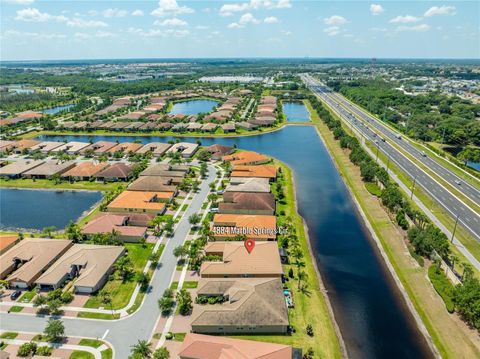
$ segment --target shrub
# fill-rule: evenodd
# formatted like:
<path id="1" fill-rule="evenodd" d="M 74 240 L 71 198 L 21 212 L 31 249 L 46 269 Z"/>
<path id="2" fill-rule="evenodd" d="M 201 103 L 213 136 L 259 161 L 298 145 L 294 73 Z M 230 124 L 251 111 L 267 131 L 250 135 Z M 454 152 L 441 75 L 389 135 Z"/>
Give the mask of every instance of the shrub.
<path id="1" fill-rule="evenodd" d="M 74 294 L 68 291 L 62 294 L 60 299 L 62 302 L 63 303 L 67 304 L 72 302 L 74 298 Z"/>
<path id="2" fill-rule="evenodd" d="M 52 348 L 51 348 L 47 346 L 41 346 L 37 348 L 36 355 L 45 356 L 50 356 L 52 353 Z"/>
<path id="3" fill-rule="evenodd" d="M 448 312 L 453 313 L 454 309 L 454 291 L 455 289 L 453 285 L 448 279 L 441 269 L 436 265 L 431 265 L 428 270 L 428 276 L 432 284 L 437 292 L 441 297 L 445 303 Z"/>
<path id="4" fill-rule="evenodd" d="M 28 342 L 30 343 L 25 343 L 20 346 L 17 352 L 17 356 L 22 357 L 32 356 L 36 353 L 37 349 L 37 344 L 33 342 Z"/>

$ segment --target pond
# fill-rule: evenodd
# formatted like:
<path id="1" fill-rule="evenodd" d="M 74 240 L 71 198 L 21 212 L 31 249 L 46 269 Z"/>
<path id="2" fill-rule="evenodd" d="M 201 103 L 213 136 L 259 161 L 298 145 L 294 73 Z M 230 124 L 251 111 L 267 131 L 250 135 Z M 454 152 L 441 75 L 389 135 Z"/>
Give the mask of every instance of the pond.
<path id="1" fill-rule="evenodd" d="M 58 229 L 62 229 L 71 221 L 76 221 L 87 211 L 102 198 L 102 193 L 98 191 L 79 191 L 57 190 L 44 190 L 22 189 L 0 188 L 0 229 L 3 230 L 27 229 L 32 230 L 41 230 L 46 227 L 50 226 L 54 226 Z"/>
<path id="2" fill-rule="evenodd" d="M 44 114 L 53 115 L 63 111 L 70 111 L 76 105 L 72 104 L 68 104 L 68 105 L 57 106 L 52 108 L 46 109 L 42 111 Z"/>
<path id="3" fill-rule="evenodd" d="M 467 161 L 467 166 L 480 172 L 480 162 L 475 162 Z"/>
<path id="4" fill-rule="evenodd" d="M 287 102 L 283 102 L 283 111 L 287 118 L 287 122 L 305 122 L 310 121 L 310 114 L 306 106 L 301 102 L 295 102 L 289 101 Z"/>
<path id="5" fill-rule="evenodd" d="M 345 185 L 313 125 L 285 126 L 282 130 L 261 135 L 232 138 L 200 138 L 202 144 L 207 146 L 216 143 L 261 152 L 279 159 L 291 167 L 294 173 L 299 212 L 306 222 L 315 259 L 323 279 L 341 332 L 350 358 L 428 358 L 432 357 L 422 335 L 417 328 L 374 243 L 357 212 L 354 204 Z M 40 140 L 73 141 L 105 140 L 122 142 L 140 140 L 145 143 L 149 142 L 175 140 L 175 137 L 82 136 L 40 136 Z M 195 142 L 199 138 L 177 137 L 182 141 Z"/>
<path id="6" fill-rule="evenodd" d="M 174 114 L 193 115 L 197 115 L 201 113 L 208 113 L 212 112 L 213 108 L 217 106 L 220 102 L 219 101 L 202 99 L 200 100 L 190 100 L 178 102 L 174 103 L 172 108 L 169 114 L 176 115 Z"/>

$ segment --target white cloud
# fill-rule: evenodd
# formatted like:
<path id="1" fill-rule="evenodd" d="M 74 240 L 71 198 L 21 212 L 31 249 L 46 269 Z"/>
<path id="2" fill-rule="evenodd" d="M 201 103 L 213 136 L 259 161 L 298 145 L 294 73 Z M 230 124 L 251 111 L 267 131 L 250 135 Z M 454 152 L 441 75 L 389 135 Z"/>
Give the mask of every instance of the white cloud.
<path id="1" fill-rule="evenodd" d="M 227 27 L 231 29 L 239 29 L 244 27 L 239 24 L 235 22 L 234 23 L 230 23 Z"/>
<path id="2" fill-rule="evenodd" d="M 158 17 L 173 16 L 181 14 L 192 13 L 195 11 L 187 6 L 179 6 L 176 0 L 159 0 L 158 7 L 151 12 L 151 15 Z"/>
<path id="3" fill-rule="evenodd" d="M 202 25 L 197 25 L 195 28 L 199 30 L 204 30 L 209 28 L 208 26 Z"/>
<path id="4" fill-rule="evenodd" d="M 111 38 L 117 36 L 113 33 L 104 31 L 98 31 L 95 33 L 95 37 L 102 38 Z"/>
<path id="5" fill-rule="evenodd" d="M 335 26 L 345 24 L 349 22 L 343 17 L 338 15 L 334 15 L 327 18 L 324 18 L 323 20 L 325 24 Z"/>
<path id="6" fill-rule="evenodd" d="M 211 35 L 216 36 L 220 35 L 220 31 L 213 31 L 212 30 Z"/>
<path id="7" fill-rule="evenodd" d="M 239 3 L 234 3 L 224 4 L 220 9 L 220 16 L 230 16 L 237 12 L 241 12 L 246 11 L 262 9 L 283 9 L 292 7 L 290 0 L 280 0 L 276 1 L 272 0 L 250 0 L 249 2 Z"/>
<path id="8" fill-rule="evenodd" d="M 143 16 L 144 14 L 144 12 L 142 10 L 138 9 L 136 10 L 135 10 L 130 14 L 133 16 Z"/>
<path id="9" fill-rule="evenodd" d="M 106 27 L 108 26 L 105 22 L 101 21 L 93 20 L 86 20 L 78 18 L 71 18 L 73 19 L 68 19 L 67 23 L 66 21 L 67 26 L 71 27 L 86 28 L 102 27 Z"/>
<path id="10" fill-rule="evenodd" d="M 25 32 L 21 32 L 14 30 L 8 30 L 3 33 L 3 36 L 6 38 L 18 37 L 20 39 L 31 38 L 39 40 L 65 39 L 67 36 L 63 34 L 53 33 L 45 33 Z"/>
<path id="11" fill-rule="evenodd" d="M 327 33 L 328 36 L 335 36 L 341 33 L 342 30 L 341 30 L 339 26 L 331 26 L 324 29 L 323 32 Z"/>
<path id="12" fill-rule="evenodd" d="M 66 21 L 67 19 L 64 15 L 57 16 L 51 15 L 47 13 L 41 13 L 38 9 L 34 8 L 26 8 L 18 11 L 17 10 L 15 19 L 21 21 L 32 22 L 36 22 L 59 21 Z"/>
<path id="13" fill-rule="evenodd" d="M 426 24 L 418 24 L 420 25 L 408 26 L 400 26 L 396 28 L 397 33 L 398 32 L 407 31 L 420 32 L 424 32 L 430 30 L 430 26 Z"/>
<path id="14" fill-rule="evenodd" d="M 168 29 L 164 32 L 168 35 L 170 35 L 176 37 L 184 37 L 188 35 L 189 35 L 189 31 L 186 29 Z"/>
<path id="15" fill-rule="evenodd" d="M 34 0 L 2 0 L 2 2 L 10 4 L 23 5 L 30 5 L 34 3 Z"/>
<path id="16" fill-rule="evenodd" d="M 151 29 L 147 31 L 143 30 L 144 29 L 130 27 L 127 31 L 128 33 L 138 35 L 144 37 L 165 37 L 165 33 L 161 30 L 157 29 Z"/>
<path id="17" fill-rule="evenodd" d="M 91 35 L 84 33 L 76 32 L 74 35 L 74 37 L 81 40 L 86 39 L 92 38 L 91 37 Z"/>
<path id="18" fill-rule="evenodd" d="M 240 17 L 239 24 L 243 25 L 252 24 L 257 24 L 261 22 L 250 13 L 245 13 L 247 14 L 244 14 Z"/>
<path id="19" fill-rule="evenodd" d="M 269 16 L 264 19 L 264 23 L 269 24 L 274 24 L 279 22 L 278 18 L 277 18 L 273 16 Z"/>
<path id="20" fill-rule="evenodd" d="M 116 8 L 109 8 L 102 12 L 103 16 L 107 18 L 120 17 L 124 17 L 129 13 L 125 10 L 124 10 Z"/>
<path id="21" fill-rule="evenodd" d="M 391 23 L 411 23 L 421 21 L 422 19 L 421 17 L 417 17 L 410 15 L 407 15 L 403 16 L 397 16 L 389 21 Z"/>
<path id="22" fill-rule="evenodd" d="M 429 17 L 437 15 L 454 15 L 456 14 L 456 10 L 455 6 L 449 6 L 443 5 L 439 7 L 438 6 L 434 6 L 430 8 L 426 11 L 424 15 L 425 17 Z"/>
<path id="23" fill-rule="evenodd" d="M 287 30 L 282 30 L 281 33 L 286 36 L 290 36 L 292 33 L 291 31 Z"/>
<path id="24" fill-rule="evenodd" d="M 376 16 L 381 14 L 385 11 L 383 7 L 381 5 L 377 4 L 371 4 L 370 7 L 370 11 L 372 15 Z"/>
<path id="25" fill-rule="evenodd" d="M 188 24 L 186 21 L 176 18 L 170 18 L 172 19 L 167 19 L 162 21 L 156 20 L 154 23 L 154 25 L 162 26 L 177 27 L 188 26 Z"/>

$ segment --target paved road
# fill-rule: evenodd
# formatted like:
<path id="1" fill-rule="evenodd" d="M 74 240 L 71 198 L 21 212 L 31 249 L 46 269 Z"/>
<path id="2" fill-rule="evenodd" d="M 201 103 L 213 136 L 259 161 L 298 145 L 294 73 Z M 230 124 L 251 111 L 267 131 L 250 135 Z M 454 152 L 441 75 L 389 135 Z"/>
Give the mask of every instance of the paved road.
<path id="1" fill-rule="evenodd" d="M 133 314 L 123 319 L 112 321 L 71 318 L 63 318 L 66 330 L 66 335 L 88 337 L 95 337 L 102 338 L 107 333 L 104 339 L 110 342 L 115 350 L 115 357 L 121 359 L 127 358 L 130 353 L 130 347 L 140 339 L 148 340 L 154 328 L 159 312 L 157 301 L 169 286 L 173 273 L 176 269 L 177 260 L 173 255 L 174 248 L 183 243 L 191 228 L 187 217 L 194 213 L 198 213 L 210 190 L 209 185 L 216 179 L 216 171 L 213 166 L 209 166 L 209 173 L 207 179 L 201 182 L 199 191 L 177 225 L 174 235 L 166 244 L 158 269 L 154 272 L 151 290 L 145 297 L 143 305 Z M 8 331 L 42 332 L 48 318 L 29 315 L 0 313 L 0 329 Z"/>
<path id="2" fill-rule="evenodd" d="M 413 150 L 408 150 L 406 141 L 396 138 L 394 133 L 383 125 L 379 125 L 382 129 L 382 133 L 387 132 L 391 132 L 386 139 L 387 135 L 381 136 L 387 141 L 383 142 L 378 135 L 346 109 L 338 104 L 340 96 L 333 96 L 331 90 L 319 82 L 310 77 L 303 77 L 304 80 L 311 90 L 321 97 L 323 101 L 352 126 L 367 140 L 375 144 L 378 150 L 384 153 L 399 167 L 409 176 L 441 206 L 454 218 L 458 218 L 458 223 L 462 226 L 478 241 L 480 241 L 480 215 L 435 180 L 419 167 L 411 161 L 401 152 L 395 147 L 388 142 L 393 142 L 406 147 L 401 147 L 413 155 L 418 158 L 433 171 L 445 179 L 458 177 L 429 157 L 423 157 L 421 152 L 412 146 Z M 463 184 L 459 186 L 454 184 L 458 188 L 464 189 L 465 195 L 472 199 L 473 202 L 480 203 L 480 197 L 478 197 L 478 190 L 460 179 Z M 377 121 L 358 109 L 348 106 L 356 115 L 361 112 L 361 118 L 367 121 L 371 124 L 378 123 Z M 444 172 L 450 172 L 449 178 Z M 441 172 L 437 172 L 438 167 L 442 169 Z M 342 99 L 342 103 L 347 100 Z"/>

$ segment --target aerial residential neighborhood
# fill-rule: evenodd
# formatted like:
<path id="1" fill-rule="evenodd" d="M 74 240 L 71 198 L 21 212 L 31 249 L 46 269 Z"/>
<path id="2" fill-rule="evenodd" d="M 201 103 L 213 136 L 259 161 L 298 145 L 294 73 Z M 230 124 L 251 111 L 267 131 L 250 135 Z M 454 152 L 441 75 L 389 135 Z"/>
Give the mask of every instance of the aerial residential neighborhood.
<path id="1" fill-rule="evenodd" d="M 476 1 L 391 1 L 223 0 L 82 1 L 0 0 L 0 359 L 331 359 L 350 358 L 387 359 L 480 358 L 480 7 Z"/>

